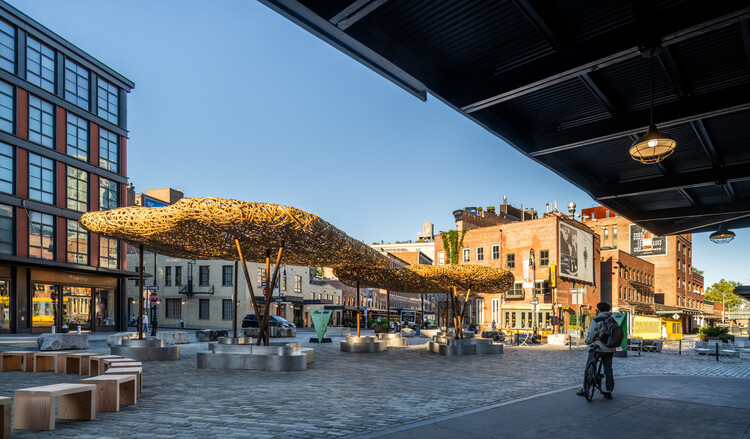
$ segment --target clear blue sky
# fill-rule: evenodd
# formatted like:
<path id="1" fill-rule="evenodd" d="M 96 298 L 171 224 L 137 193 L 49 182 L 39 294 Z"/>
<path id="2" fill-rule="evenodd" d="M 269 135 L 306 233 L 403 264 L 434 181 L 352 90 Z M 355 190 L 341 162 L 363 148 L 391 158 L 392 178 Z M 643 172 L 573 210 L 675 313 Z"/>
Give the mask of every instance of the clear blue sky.
<path id="1" fill-rule="evenodd" d="M 261 4 L 246 0 L 197 1 L 193 0 L 9 0 L 12 5 L 135 82 L 136 87 L 128 98 L 128 176 L 138 190 L 167 187 L 182 189 L 187 197 L 214 196 L 291 205 L 317 214 L 350 235 L 366 242 L 416 239 L 423 222 L 432 221 L 437 231 L 455 228 L 451 211 L 466 206 L 499 205 L 504 194 L 515 207 L 522 205 L 544 211 L 546 203 L 556 200 L 561 211 L 572 200 L 579 209 L 596 205 L 587 195 L 430 96 L 425 104 Z M 750 245 L 749 230 L 738 230 L 738 238 L 723 247 L 709 242 L 707 234 L 694 235 L 693 265 L 706 271 L 706 285 L 724 278 L 750 283 L 750 275 L 739 249 Z"/>

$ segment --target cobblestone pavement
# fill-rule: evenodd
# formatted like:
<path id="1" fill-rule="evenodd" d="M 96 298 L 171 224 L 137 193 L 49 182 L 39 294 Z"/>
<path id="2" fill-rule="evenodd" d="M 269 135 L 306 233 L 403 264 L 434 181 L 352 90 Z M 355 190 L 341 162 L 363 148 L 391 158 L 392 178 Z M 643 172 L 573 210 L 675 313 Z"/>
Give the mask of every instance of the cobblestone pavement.
<path id="1" fill-rule="evenodd" d="M 15 437 L 141 438 L 194 438 L 219 437 L 282 438 L 349 437 L 478 407 L 575 385 L 580 382 L 586 353 L 583 348 L 570 350 L 546 345 L 524 347 L 506 346 L 504 355 L 448 357 L 427 353 L 425 339 L 409 339 L 409 346 L 378 354 L 351 354 L 339 352 L 339 337 L 330 344 L 311 344 L 306 341 L 310 333 L 297 338 L 304 346 L 316 348 L 316 362 L 303 372 L 215 371 L 196 369 L 196 352 L 207 349 L 206 342 L 182 346 L 180 362 L 144 362 L 142 398 L 136 406 L 125 407 L 119 413 L 99 413 L 93 422 L 59 421 L 55 432 L 13 431 Z M 750 360 L 719 362 L 696 358 L 686 352 L 681 355 L 664 352 L 614 359 L 615 375 L 693 375 L 723 377 L 750 378 Z M 51 373 L 2 372 L 0 376 L 0 395 L 11 396 L 14 389 L 63 382 L 78 382 L 80 376 Z M 109 352 L 105 343 L 92 343 L 92 352 Z"/>

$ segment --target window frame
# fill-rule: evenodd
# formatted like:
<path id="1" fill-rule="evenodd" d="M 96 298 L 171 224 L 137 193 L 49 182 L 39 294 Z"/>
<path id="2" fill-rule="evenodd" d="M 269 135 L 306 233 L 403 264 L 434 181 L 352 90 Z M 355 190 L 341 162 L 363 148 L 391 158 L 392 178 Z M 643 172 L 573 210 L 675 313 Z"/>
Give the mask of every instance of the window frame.
<path id="1" fill-rule="evenodd" d="M 0 238 L 7 236 L 11 240 L 4 240 L 0 239 L 0 254 L 11 255 L 15 255 L 16 253 L 15 210 L 13 206 L 4 204 L 0 204 Z M 10 228 L 2 227 L 7 224 Z M 6 248 L 11 251 L 2 251 Z"/>
<path id="2" fill-rule="evenodd" d="M 15 87 L 12 85 L 4 81 L 0 81 L 0 130 L 11 134 L 15 134 L 16 109 L 15 104 Z M 10 118 L 4 116 L 4 114 L 10 113 Z"/>
<path id="3" fill-rule="evenodd" d="M 89 211 L 89 172 L 68 165 L 66 171 L 66 206 L 68 209 L 80 212 L 85 212 Z M 75 197 L 71 197 L 71 191 L 73 191 Z M 76 175 L 76 173 L 82 174 L 83 178 L 80 178 L 81 175 Z M 82 185 L 84 189 L 80 189 Z"/>
<path id="4" fill-rule="evenodd" d="M 222 268 L 222 286 L 233 286 L 233 275 L 234 267 L 231 265 L 223 265 Z"/>
<path id="5" fill-rule="evenodd" d="M 492 244 L 491 249 L 491 259 L 494 260 L 499 260 L 500 258 L 500 245 L 498 244 Z"/>
<path id="6" fill-rule="evenodd" d="M 210 320 L 210 299 L 199 299 L 198 314 L 198 320 Z"/>
<path id="7" fill-rule="evenodd" d="M 55 216 L 34 211 L 29 211 L 28 244 L 28 253 L 30 258 L 54 261 L 56 252 L 56 231 Z M 50 231 L 49 247 L 44 247 L 44 233 L 45 229 Z M 32 237 L 34 233 L 39 234 L 39 246 L 32 245 L 33 241 Z M 39 249 L 40 256 L 35 256 L 33 249 Z M 35 225 L 38 225 L 39 229 L 37 232 L 32 231 Z M 45 257 L 45 252 L 49 252 L 49 257 Z M 38 218 L 37 222 L 34 218 Z"/>
<path id="8" fill-rule="evenodd" d="M 546 249 L 544 250 L 540 250 L 539 255 L 540 263 L 540 267 L 549 266 L 550 263 L 549 258 L 549 251 L 550 250 Z"/>
<path id="9" fill-rule="evenodd" d="M 64 82 L 63 91 L 64 99 L 85 110 L 90 112 L 90 102 L 89 98 L 90 91 L 91 75 L 90 70 L 82 66 L 66 57 L 64 61 Z M 83 84 L 85 81 L 85 87 Z"/>
<path id="10" fill-rule="evenodd" d="M 99 130 L 99 167 L 119 174 L 120 164 L 120 136 L 115 133 L 100 127 Z M 114 154 L 114 160 L 112 158 Z"/>
<path id="11" fill-rule="evenodd" d="M 301 293 L 302 291 L 302 276 L 300 275 L 295 275 L 295 279 L 294 292 L 297 293 Z"/>
<path id="12" fill-rule="evenodd" d="M 100 117 L 116 125 L 119 125 L 119 88 L 100 77 L 97 80 L 97 103 L 96 114 Z M 102 107 L 102 103 L 106 105 L 106 108 Z M 110 110 L 114 107 L 114 113 Z"/>
<path id="13" fill-rule="evenodd" d="M 209 286 L 210 284 L 210 266 L 206 265 L 200 265 L 199 268 L 199 274 L 198 285 L 201 286 Z"/>
<path id="14" fill-rule="evenodd" d="M 54 205 L 55 203 L 56 170 L 55 161 L 35 153 L 29 152 L 28 155 L 28 198 L 31 200 Z M 32 179 L 39 179 L 39 187 L 32 186 Z M 39 169 L 37 171 L 32 172 L 33 168 Z"/>
<path id="15" fill-rule="evenodd" d="M 222 320 L 225 321 L 229 320 L 233 320 L 234 308 L 233 304 L 232 303 L 232 299 L 222 299 Z"/>
<path id="16" fill-rule="evenodd" d="M 476 260 L 477 262 L 482 261 L 484 261 L 484 247 L 482 246 L 477 246 L 476 249 Z"/>
<path id="17" fill-rule="evenodd" d="M 55 105 L 30 93 L 28 96 L 28 140 L 51 149 L 55 149 L 56 134 Z"/>
<path id="18" fill-rule="evenodd" d="M 470 262 L 470 255 L 471 251 L 470 247 L 464 247 L 462 250 L 462 262 L 467 263 L 465 262 Z"/>
<path id="19" fill-rule="evenodd" d="M 182 299 L 176 298 L 166 298 L 165 301 L 165 319 L 182 319 Z"/>
<path id="20" fill-rule="evenodd" d="M 119 184 L 113 180 L 112 180 L 99 176 L 99 211 L 110 210 L 119 207 L 120 195 Z M 112 194 L 116 194 L 114 200 L 111 197 Z M 114 202 L 114 207 L 109 207 L 112 203 Z"/>
<path id="21" fill-rule="evenodd" d="M 120 264 L 119 251 L 119 240 L 99 235 L 99 268 L 119 269 Z"/>
<path id="22" fill-rule="evenodd" d="M 16 52 L 17 54 L 16 46 L 17 34 L 16 27 L 9 23 L 3 20 L 0 20 L 0 68 L 14 74 L 16 73 Z M 8 55 L 7 52 L 11 52 Z"/>
<path id="23" fill-rule="evenodd" d="M 15 195 L 15 156 L 16 148 L 13 146 L 3 142 L 0 142 L 0 192 Z M 3 174 L 7 172 L 10 174 L 10 180 L 3 178 Z"/>
<path id="24" fill-rule="evenodd" d="M 67 219 L 66 224 L 66 261 L 69 263 L 88 265 L 90 257 L 90 237 L 88 232 L 82 227 L 78 221 L 70 219 Z M 84 237 L 85 244 L 85 248 L 83 252 L 81 250 L 81 238 Z M 71 241 L 71 234 L 75 234 L 75 245 Z M 83 261 L 80 260 L 81 255 L 83 255 Z"/>
<path id="25" fill-rule="evenodd" d="M 509 253 L 507 254 L 506 255 L 506 269 L 515 269 L 515 253 Z"/>
<path id="26" fill-rule="evenodd" d="M 90 152 L 90 125 L 89 121 L 76 115 L 71 112 L 67 112 L 66 117 L 66 155 L 77 158 L 88 163 Z M 85 148 L 80 148 L 83 142 Z M 86 136 L 81 136 L 82 131 Z M 76 143 L 71 143 L 72 139 Z"/>
<path id="27" fill-rule="evenodd" d="M 26 42 L 26 70 L 25 75 L 26 81 L 35 85 L 42 89 L 54 94 L 56 89 L 56 58 L 57 54 L 55 50 L 33 37 L 27 35 Z M 53 68 L 45 68 L 45 59 Z M 32 66 L 37 66 L 37 69 L 32 69 Z M 51 76 L 49 73 L 45 75 L 45 72 L 51 72 Z"/>

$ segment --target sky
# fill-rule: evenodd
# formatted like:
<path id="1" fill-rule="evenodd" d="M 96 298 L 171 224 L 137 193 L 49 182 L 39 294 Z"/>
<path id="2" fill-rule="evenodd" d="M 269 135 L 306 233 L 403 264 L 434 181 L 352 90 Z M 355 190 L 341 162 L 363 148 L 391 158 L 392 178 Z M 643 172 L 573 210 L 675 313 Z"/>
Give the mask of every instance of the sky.
<path id="1" fill-rule="evenodd" d="M 589 196 L 431 96 L 425 103 L 258 2 L 249 0 L 63 0 L 9 0 L 10 4 L 136 83 L 128 98 L 128 176 L 137 190 L 170 187 L 182 190 L 187 197 L 209 196 L 290 205 L 317 214 L 354 238 L 370 243 L 415 240 L 425 220 L 434 223 L 436 232 L 455 228 L 452 211 L 468 206 L 498 206 L 506 195 L 510 203 L 544 212 L 546 203 L 557 201 L 561 211 L 572 201 L 580 209 L 597 205 Z M 706 233 L 693 235 L 693 266 L 705 271 L 706 287 L 724 278 L 750 284 L 750 276 L 739 249 L 750 245 L 748 230 L 737 230 L 737 239 L 726 245 L 711 244 Z"/>

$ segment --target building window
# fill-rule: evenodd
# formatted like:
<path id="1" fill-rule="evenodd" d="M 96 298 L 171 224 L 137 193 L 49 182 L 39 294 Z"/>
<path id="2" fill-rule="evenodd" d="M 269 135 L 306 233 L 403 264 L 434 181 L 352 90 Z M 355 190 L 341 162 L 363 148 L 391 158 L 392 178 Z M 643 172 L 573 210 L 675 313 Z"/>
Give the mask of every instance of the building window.
<path id="1" fill-rule="evenodd" d="M 535 281 L 534 284 L 534 294 L 537 295 L 543 295 L 547 292 L 546 291 L 544 283 L 546 283 L 542 280 L 543 281 Z"/>
<path id="2" fill-rule="evenodd" d="M 199 319 L 208 319 L 210 318 L 209 309 L 209 299 L 199 299 Z"/>
<path id="3" fill-rule="evenodd" d="M 281 289 L 282 291 L 286 291 L 287 289 L 287 280 L 285 271 L 284 269 L 284 273 L 280 274 L 281 280 Z"/>
<path id="4" fill-rule="evenodd" d="M 99 209 L 103 211 L 117 208 L 119 203 L 119 195 L 118 184 L 111 180 L 101 177 L 99 179 L 100 204 Z"/>
<path id="5" fill-rule="evenodd" d="M 171 268 L 173 267 L 167 266 L 165 268 L 165 286 L 171 286 Z"/>
<path id="6" fill-rule="evenodd" d="M 210 273 L 210 267 L 208 266 L 199 266 L 199 286 L 207 286 L 209 285 Z"/>
<path id="7" fill-rule="evenodd" d="M 100 133 L 99 140 L 100 144 L 99 153 L 100 156 L 99 161 L 99 166 L 103 168 L 117 173 L 119 169 L 118 165 L 119 161 L 119 136 L 116 134 L 104 129 L 100 128 Z"/>
<path id="8" fill-rule="evenodd" d="M 439 251 L 437 257 L 437 261 L 438 265 L 444 265 L 445 261 L 445 252 L 443 251 Z"/>
<path id="9" fill-rule="evenodd" d="M 233 314 L 234 308 L 232 305 L 232 300 L 230 299 L 222 299 L 222 320 L 233 320 Z"/>
<path id="10" fill-rule="evenodd" d="M 29 198 L 33 200 L 50 204 L 54 204 L 54 186 L 55 182 L 54 169 L 54 161 L 33 153 L 29 153 Z"/>
<path id="11" fill-rule="evenodd" d="M 175 266 L 175 286 L 182 286 L 182 266 Z"/>
<path id="12" fill-rule="evenodd" d="M 608 228 L 604 228 L 603 231 L 603 235 L 605 240 L 608 239 L 609 231 L 609 229 Z"/>
<path id="13" fill-rule="evenodd" d="M 54 94 L 55 92 L 55 51 L 35 39 L 28 37 L 27 42 L 26 79 L 31 83 Z"/>
<path id="14" fill-rule="evenodd" d="M 69 112 L 67 113 L 66 134 L 67 154 L 84 161 L 88 161 L 89 149 L 89 122 Z"/>
<path id="15" fill-rule="evenodd" d="M 35 96 L 29 95 L 29 117 L 28 121 L 29 125 L 29 140 L 50 148 L 54 148 L 54 106 L 50 103 L 42 100 Z"/>
<path id="16" fill-rule="evenodd" d="M 15 244 L 14 221 L 14 212 L 13 207 L 4 204 L 0 204 L 0 254 L 12 255 L 15 254 Z"/>
<path id="17" fill-rule="evenodd" d="M 496 324 L 497 328 L 501 326 L 500 316 L 501 306 L 501 300 L 494 297 L 491 301 L 491 315 L 492 321 Z"/>
<path id="18" fill-rule="evenodd" d="M 477 247 L 476 250 L 476 260 L 479 261 L 483 261 L 484 259 L 484 251 L 483 247 Z"/>
<path id="19" fill-rule="evenodd" d="M 0 143 L 0 192 L 3 192 L 13 194 L 14 180 L 14 148 L 11 146 L 4 143 Z"/>
<path id="20" fill-rule="evenodd" d="M 233 267 L 230 265 L 225 265 L 223 266 L 222 267 L 222 286 L 232 286 L 233 284 Z"/>
<path id="21" fill-rule="evenodd" d="M 476 314 L 477 318 L 476 322 L 483 326 L 484 323 L 484 303 L 483 299 L 476 299 Z"/>
<path id="22" fill-rule="evenodd" d="M 492 260 L 499 260 L 500 258 L 500 246 L 496 244 L 497 245 L 492 245 L 491 249 L 492 253 Z"/>
<path id="23" fill-rule="evenodd" d="M 549 250 L 540 250 L 540 266 L 548 266 L 549 264 Z"/>
<path id="24" fill-rule="evenodd" d="M 509 269 L 515 269 L 515 254 L 511 253 L 506 255 L 506 268 Z"/>
<path id="25" fill-rule="evenodd" d="M 49 260 L 54 260 L 55 225 L 54 216 L 31 211 L 29 213 L 30 220 L 29 227 L 29 256 L 33 258 L 37 258 Z"/>
<path id="26" fill-rule="evenodd" d="M 67 219 L 67 262 L 88 265 L 88 232 L 80 226 L 78 221 Z"/>
<path id="27" fill-rule="evenodd" d="M 15 73 L 15 28 L 11 25 L 3 21 L 0 21 L 0 68 L 1 68 L 11 73 Z"/>
<path id="28" fill-rule="evenodd" d="M 173 299 L 166 299 L 166 311 L 165 318 L 180 319 L 181 317 L 181 310 L 182 306 L 181 299 L 177 299 L 171 298 Z"/>
<path id="29" fill-rule="evenodd" d="M 613 225 L 613 239 L 617 239 L 617 226 L 615 225 Z"/>
<path id="30" fill-rule="evenodd" d="M 74 104 L 84 109 L 89 110 L 89 71 L 73 62 L 69 59 L 65 59 L 65 99 Z"/>
<path id="31" fill-rule="evenodd" d="M 259 268 L 257 274 L 257 285 L 262 286 L 264 286 L 266 281 L 266 269 L 262 268 Z"/>
<path id="32" fill-rule="evenodd" d="M 67 168 L 67 208 L 81 212 L 88 212 L 88 173 L 73 167 L 69 166 Z"/>
<path id="33" fill-rule="evenodd" d="M 0 130 L 10 133 L 14 133 L 14 114 L 15 110 L 14 103 L 14 87 L 7 83 L 0 81 Z"/>
<path id="34" fill-rule="evenodd" d="M 115 124 L 119 124 L 118 113 L 118 93 L 119 91 L 117 87 L 100 78 L 98 80 L 97 115 Z"/>
<path id="35" fill-rule="evenodd" d="M 509 299 L 521 299 L 524 297 L 523 284 L 522 282 L 515 282 L 510 290 L 507 291 L 506 296 Z"/>
<path id="36" fill-rule="evenodd" d="M 117 269 L 118 267 L 118 240 L 100 236 L 100 255 L 99 266 L 104 268 Z"/>
<path id="37" fill-rule="evenodd" d="M 298 275 L 295 275 L 295 279 L 294 292 L 297 293 L 301 293 L 302 287 L 302 277 Z"/>
<path id="38" fill-rule="evenodd" d="M 470 262 L 470 248 L 464 248 L 463 251 L 463 262 Z"/>

